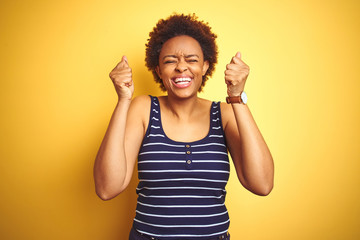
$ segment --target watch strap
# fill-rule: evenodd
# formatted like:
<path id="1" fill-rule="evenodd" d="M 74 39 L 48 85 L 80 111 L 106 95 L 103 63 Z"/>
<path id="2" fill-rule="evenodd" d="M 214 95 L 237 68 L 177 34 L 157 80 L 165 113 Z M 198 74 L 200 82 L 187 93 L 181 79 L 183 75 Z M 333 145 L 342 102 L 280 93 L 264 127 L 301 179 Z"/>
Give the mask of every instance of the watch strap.
<path id="1" fill-rule="evenodd" d="M 233 103 L 242 103 L 241 97 L 240 96 L 228 97 L 230 96 L 226 97 L 226 101 L 228 104 Z"/>

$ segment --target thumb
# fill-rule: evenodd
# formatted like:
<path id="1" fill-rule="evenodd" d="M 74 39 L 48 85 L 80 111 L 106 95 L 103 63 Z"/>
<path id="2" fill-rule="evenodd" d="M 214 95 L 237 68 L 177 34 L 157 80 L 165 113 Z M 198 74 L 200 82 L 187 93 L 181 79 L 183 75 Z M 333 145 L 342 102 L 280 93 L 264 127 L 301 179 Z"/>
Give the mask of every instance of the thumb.
<path id="1" fill-rule="evenodd" d="M 234 63 L 237 63 L 240 59 L 241 61 L 241 53 L 239 52 L 238 51 L 234 57 L 233 56 L 230 63 L 236 64 Z"/>
<path id="2" fill-rule="evenodd" d="M 127 57 L 124 55 L 121 60 L 116 66 L 114 69 L 121 69 L 125 67 L 129 67 L 128 60 L 127 62 Z"/>
<path id="3" fill-rule="evenodd" d="M 122 62 L 124 62 L 126 66 L 129 66 L 127 57 L 124 55 L 122 58 Z"/>

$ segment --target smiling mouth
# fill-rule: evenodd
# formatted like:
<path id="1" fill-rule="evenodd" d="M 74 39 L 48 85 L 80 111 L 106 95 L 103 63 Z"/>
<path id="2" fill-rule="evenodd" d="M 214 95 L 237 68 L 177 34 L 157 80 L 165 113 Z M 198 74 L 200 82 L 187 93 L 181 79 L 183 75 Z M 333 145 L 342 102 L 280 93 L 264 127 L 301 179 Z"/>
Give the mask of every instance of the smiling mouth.
<path id="1" fill-rule="evenodd" d="M 191 82 L 192 79 L 188 77 L 180 77 L 182 78 L 177 78 L 173 79 L 174 83 L 178 84 L 179 85 L 185 85 Z"/>

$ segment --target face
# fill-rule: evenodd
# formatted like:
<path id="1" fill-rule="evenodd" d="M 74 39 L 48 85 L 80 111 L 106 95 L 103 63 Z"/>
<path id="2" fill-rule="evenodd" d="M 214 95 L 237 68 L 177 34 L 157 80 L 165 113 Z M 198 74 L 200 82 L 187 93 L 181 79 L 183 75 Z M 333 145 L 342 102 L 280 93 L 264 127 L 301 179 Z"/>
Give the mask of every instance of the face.
<path id="1" fill-rule="evenodd" d="M 208 62 L 204 61 L 203 54 L 200 44 L 193 38 L 185 35 L 183 36 L 179 36 L 172 38 L 165 42 L 161 50 L 159 58 L 159 65 L 156 69 L 157 74 L 162 80 L 169 96 L 174 95 L 180 97 L 188 97 L 196 95 L 202 83 L 202 77 L 206 72 L 209 66 Z"/>

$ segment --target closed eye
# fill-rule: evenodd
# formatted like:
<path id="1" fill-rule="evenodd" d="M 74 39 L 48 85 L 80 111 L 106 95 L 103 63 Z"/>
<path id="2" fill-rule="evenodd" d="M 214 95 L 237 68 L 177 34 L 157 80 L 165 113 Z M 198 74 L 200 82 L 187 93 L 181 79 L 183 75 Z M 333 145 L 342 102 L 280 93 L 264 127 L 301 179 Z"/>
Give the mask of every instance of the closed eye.
<path id="1" fill-rule="evenodd" d="M 164 64 L 175 63 L 177 62 L 174 60 L 168 60 L 164 62 Z"/>

